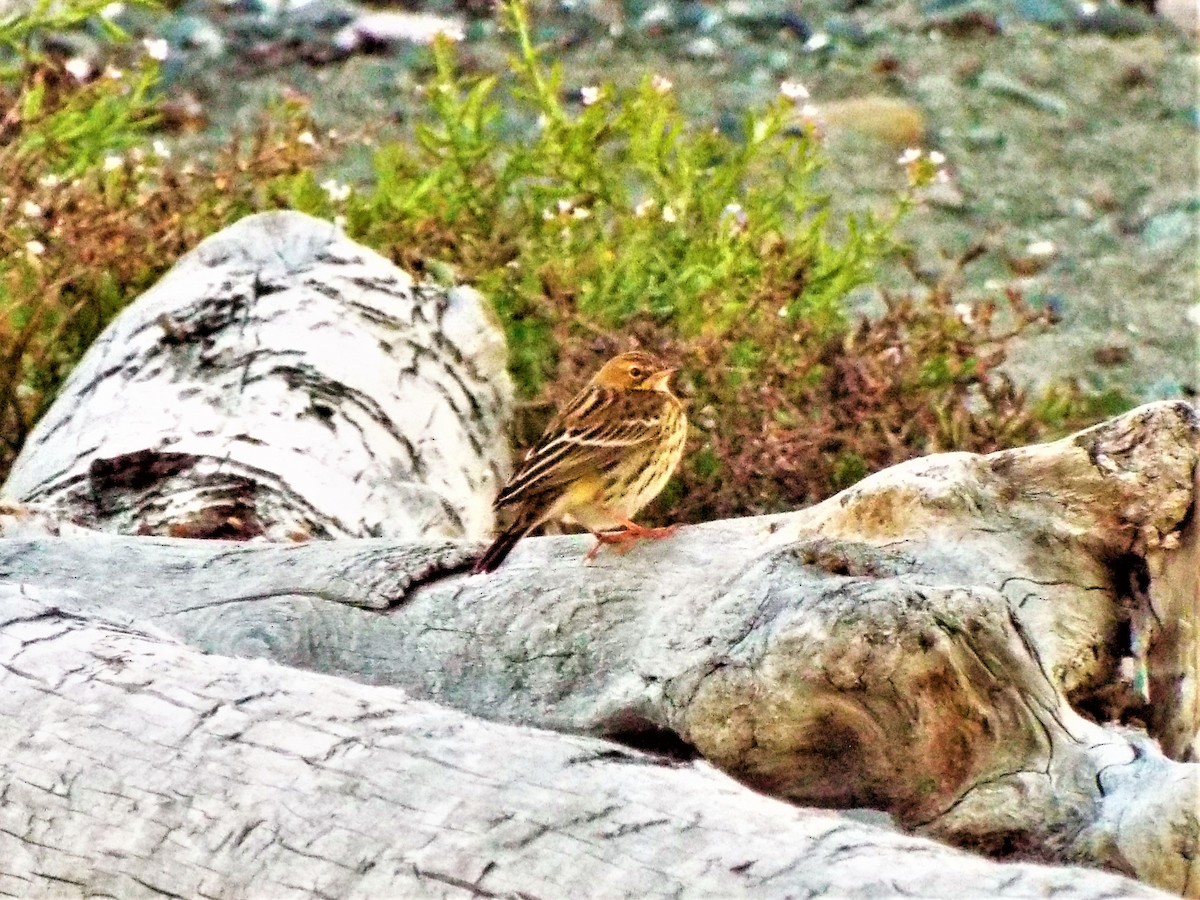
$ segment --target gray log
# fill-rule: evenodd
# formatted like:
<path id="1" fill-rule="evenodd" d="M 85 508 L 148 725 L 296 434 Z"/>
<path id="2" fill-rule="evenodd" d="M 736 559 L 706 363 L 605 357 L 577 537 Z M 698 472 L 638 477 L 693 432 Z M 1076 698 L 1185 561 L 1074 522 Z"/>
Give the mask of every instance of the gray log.
<path id="1" fill-rule="evenodd" d="M 53 590 L 89 587 L 63 610 L 80 616 L 120 608 L 132 623 L 151 623 L 211 652 L 257 656 L 370 682 L 402 685 L 418 696 L 491 719 L 607 737 L 677 755 L 695 753 L 755 788 L 806 805 L 884 808 L 904 827 L 1001 856 L 1107 866 L 1184 895 L 1197 894 L 1199 765 L 1167 759 L 1151 740 L 1090 722 L 1071 709 L 1067 695 L 1121 680 L 1123 649 L 1110 630 L 1131 598 L 1107 564 L 1141 546 L 1166 554 L 1185 551 L 1179 535 L 1193 503 L 1197 418 L 1187 405 L 1159 403 L 1055 444 L 978 457 L 957 453 L 918 460 L 868 479 L 849 492 L 801 513 L 686 528 L 674 539 L 581 566 L 584 538 L 530 539 L 494 577 L 461 575 L 477 547 L 446 543 L 330 542 L 280 547 L 93 536 L 0 541 L 3 580 Z M 1087 635 L 1094 647 L 1091 669 L 1069 664 Z M 1151 582 L 1151 594 L 1176 589 Z"/>
<path id="2" fill-rule="evenodd" d="M 799 809 L 749 792 L 704 765 L 672 765 L 602 742 L 495 724 L 410 699 L 397 689 L 366 686 L 265 663 L 210 656 L 97 616 L 81 618 L 60 611 L 75 601 L 59 591 L 27 592 L 5 585 L 0 599 L 0 895 L 24 897 L 403 898 L 699 898 L 884 897 L 1145 898 L 1168 896 L 1106 873 L 1016 864 L 1002 865 L 830 813 Z"/>

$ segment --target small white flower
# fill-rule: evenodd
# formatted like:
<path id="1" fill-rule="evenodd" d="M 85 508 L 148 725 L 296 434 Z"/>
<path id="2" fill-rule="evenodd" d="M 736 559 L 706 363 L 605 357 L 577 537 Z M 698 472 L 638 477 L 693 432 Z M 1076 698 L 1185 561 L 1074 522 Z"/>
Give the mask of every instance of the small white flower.
<path id="1" fill-rule="evenodd" d="M 823 49 L 830 44 L 830 36 L 824 32 L 815 32 L 803 45 L 804 49 L 811 52 Z"/>
<path id="2" fill-rule="evenodd" d="M 737 235 L 742 233 L 746 230 L 748 223 L 748 216 L 744 208 L 739 203 L 729 203 L 722 209 L 721 220 L 730 234 Z"/>
<path id="3" fill-rule="evenodd" d="M 61 177 L 53 173 L 49 173 L 40 177 L 38 180 L 39 185 L 43 187 L 50 188 L 57 187 L 62 181 Z"/>
<path id="4" fill-rule="evenodd" d="M 671 205 L 665 205 L 662 210 L 661 217 L 664 222 L 671 224 L 677 222 L 677 214 Z"/>
<path id="5" fill-rule="evenodd" d="M 152 142 L 152 149 L 155 155 L 161 159 L 169 159 L 171 156 L 171 152 L 168 146 L 161 139 L 157 139 Z"/>
<path id="6" fill-rule="evenodd" d="M 915 147 L 910 147 L 903 152 L 897 160 L 897 164 L 901 166 L 906 166 L 915 162 L 921 158 L 922 154 L 922 150 Z"/>
<path id="7" fill-rule="evenodd" d="M 1189 308 L 1186 314 L 1186 318 L 1190 323 L 1199 328 L 1200 328 L 1200 304 L 1196 304 Z"/>
<path id="8" fill-rule="evenodd" d="M 577 207 L 573 209 L 571 214 L 574 219 L 581 220 L 586 219 L 591 215 L 590 210 L 581 207 Z"/>
<path id="9" fill-rule="evenodd" d="M 565 216 L 569 214 L 573 208 L 573 204 L 571 201 L 563 199 L 559 199 L 556 203 L 558 215 Z"/>
<path id="10" fill-rule="evenodd" d="M 123 166 L 124 160 L 120 155 L 107 155 L 103 161 L 102 167 L 104 172 L 112 171 Z"/>
<path id="11" fill-rule="evenodd" d="M 787 80 L 781 83 L 779 87 L 780 94 L 787 99 L 793 102 L 797 102 L 809 99 L 810 94 L 807 88 L 801 83 L 797 81 Z"/>
<path id="12" fill-rule="evenodd" d="M 297 142 L 303 145 L 313 147 L 317 146 L 316 140 L 311 131 L 306 130 L 300 133 L 296 138 Z"/>
<path id="13" fill-rule="evenodd" d="M 781 306 L 778 310 L 777 314 L 781 318 L 786 318 L 788 314 L 788 306 Z"/>
<path id="14" fill-rule="evenodd" d="M 580 89 L 581 102 L 583 106 L 588 107 L 599 101 L 601 92 L 599 86 L 585 86 Z"/>
<path id="15" fill-rule="evenodd" d="M 329 179 L 321 183 L 320 187 L 326 192 L 331 201 L 338 203 L 345 201 L 351 195 L 351 187 L 334 179 Z"/>
<path id="16" fill-rule="evenodd" d="M 673 88 L 673 82 L 667 78 L 656 73 L 651 80 L 651 86 L 653 90 L 660 94 L 668 94 Z"/>
<path id="17" fill-rule="evenodd" d="M 656 204 L 655 200 L 651 199 L 644 199 L 635 205 L 634 210 L 635 217 L 642 218 L 646 216 L 652 211 Z"/>
<path id="18" fill-rule="evenodd" d="M 119 68 L 109 65 L 104 69 L 104 77 L 113 80 L 121 80 L 124 76 L 124 72 Z"/>
<path id="19" fill-rule="evenodd" d="M 32 256 L 38 256 L 43 255 L 46 249 L 43 243 L 35 239 L 26 242 L 24 246 L 27 253 Z"/>
<path id="20" fill-rule="evenodd" d="M 21 210 L 22 215 L 28 218 L 34 219 L 39 218 L 43 215 L 43 209 L 33 201 L 27 200 L 22 203 Z"/>
<path id="21" fill-rule="evenodd" d="M 542 210 L 542 217 L 544 221 L 551 221 L 557 218 L 557 214 L 552 210 L 547 208 Z"/>
<path id="22" fill-rule="evenodd" d="M 934 183 L 939 184 L 949 184 L 951 180 L 950 174 L 944 169 L 938 169 L 935 173 L 933 179 Z"/>
<path id="23" fill-rule="evenodd" d="M 142 42 L 147 54 L 153 59 L 160 62 L 166 60 L 170 52 L 170 48 L 167 40 L 160 38 L 144 38 Z"/>
<path id="24" fill-rule="evenodd" d="M 90 61 L 83 57 L 76 56 L 69 59 L 64 63 L 64 70 L 77 81 L 82 82 L 88 79 L 93 73 L 93 67 Z"/>
<path id="25" fill-rule="evenodd" d="M 102 8 L 100 12 L 101 17 L 107 20 L 114 19 L 123 13 L 125 9 L 125 4 L 121 2 L 111 2 Z"/>
<path id="26" fill-rule="evenodd" d="M 1057 251 L 1057 247 L 1052 241 L 1046 240 L 1042 240 L 1029 243 L 1026 248 L 1026 253 L 1035 257 L 1050 257 L 1056 255 Z"/>
<path id="27" fill-rule="evenodd" d="M 946 157 L 942 152 L 935 150 L 929 152 L 928 157 L 931 163 L 932 163 L 936 166 L 942 166 L 946 161 Z"/>
<path id="28" fill-rule="evenodd" d="M 955 315 L 964 325 L 970 325 L 974 322 L 973 309 L 970 304 L 964 303 L 957 303 L 954 308 Z"/>
<path id="29" fill-rule="evenodd" d="M 1085 17 L 1090 17 L 1095 15 L 1099 9 L 1099 4 L 1095 2 L 1081 2 L 1079 5 L 1079 12 Z"/>

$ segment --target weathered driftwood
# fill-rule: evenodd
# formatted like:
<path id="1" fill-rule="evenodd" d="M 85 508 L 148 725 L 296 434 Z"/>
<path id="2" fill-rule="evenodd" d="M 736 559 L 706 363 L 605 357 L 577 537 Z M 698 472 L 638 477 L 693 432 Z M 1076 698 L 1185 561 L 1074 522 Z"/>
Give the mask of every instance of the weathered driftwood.
<path id="1" fill-rule="evenodd" d="M 479 533 L 492 451 L 474 444 L 504 417 L 487 404 L 508 394 L 481 373 L 474 407 L 446 407 L 487 427 L 441 419 L 433 454 L 446 465 L 410 466 L 394 489 L 373 469 L 366 500 L 342 460 L 382 460 L 427 431 L 427 420 L 407 414 L 361 433 L 361 452 L 305 468 L 287 440 L 275 442 L 286 479 L 260 468 L 233 513 L 208 499 L 210 467 L 139 465 L 160 460 L 179 413 L 110 389 L 102 406 L 109 422 L 139 421 L 141 437 L 93 436 L 93 380 L 76 378 L 39 430 L 6 491 L 11 499 L 48 503 L 45 517 L 18 512 L 0 518 L 0 612 L 22 595 L 41 599 L 47 622 L 79 618 L 94 640 L 118 640 L 103 630 L 158 628 L 197 648 L 233 656 L 254 656 L 406 691 L 487 719 L 622 740 L 674 757 L 698 755 L 747 784 L 802 805 L 882 808 L 903 827 L 1002 857 L 1106 866 L 1183 895 L 1200 896 L 1200 770 L 1197 747 L 1196 474 L 1200 425 L 1186 403 L 1154 404 L 1057 443 L 990 455 L 946 454 L 896 466 L 805 512 L 685 528 L 673 539 L 580 565 L 587 539 L 530 539 L 491 578 L 463 574 L 478 547 L 433 537 Z M 61 516 L 111 531 L 214 533 L 293 535 L 297 521 L 311 534 L 420 534 L 423 542 L 333 541 L 271 546 L 100 535 L 62 526 Z M 234 357 L 290 325 L 290 307 L 281 307 L 249 338 L 231 318 L 210 332 L 176 331 L 171 339 L 189 361 L 216 340 Z M 321 296 L 330 239 L 349 257 L 360 251 L 331 237 L 317 242 L 312 219 L 262 220 L 325 247 L 286 278 Z M 301 780 L 261 801 L 323 807 L 325 784 Z M 313 528 L 292 496 L 334 495 L 346 511 Z M 120 370 L 132 385 L 166 379 L 154 353 L 145 353 Z M 70 720 L 82 732 L 137 719 L 138 704 Z M 242 381 L 227 378 L 207 397 L 240 423 Z M 259 284 L 268 257 L 239 251 L 227 232 L 221 258 L 248 259 L 240 278 Z M 445 378 L 466 385 L 486 368 L 447 351 Z M 275 434 L 268 406 L 223 434 Z M 276 712 L 300 727 L 311 714 L 303 698 L 289 698 Z M 132 322 L 154 320 L 139 305 L 161 302 L 161 287 L 123 314 Z M 371 509 L 360 532 L 328 524 L 353 517 L 360 501 Z M 165 866 L 186 858 L 168 839 L 153 849 Z M 274 672 L 248 663 L 210 661 L 227 672 Z M 1151 733 L 1096 723 L 1141 717 Z M 154 643 L 167 671 L 185 650 Z M 341 736 L 371 746 L 370 720 Z M 31 757 L 0 753 L 0 777 Z M 69 451 L 57 447 L 52 428 L 79 435 Z M 638 853 L 650 854 L 664 835 L 646 832 Z M 470 797 L 438 784 L 448 803 L 470 804 Z M 440 520 L 429 511 L 444 501 L 460 512 Z M 348 330 L 373 329 L 370 319 L 345 318 Z M 486 333 L 475 307 L 457 314 Z M 224 824 L 239 815 L 226 806 L 209 813 Z M 316 368 L 309 383 L 343 381 Z M 314 351 L 311 358 L 336 369 L 343 362 Z M 436 472 L 436 503 L 422 483 Z M 93 352 L 105 358 L 116 346 L 111 339 Z M 349 694 L 382 689 L 342 683 Z M 94 766 L 116 765 L 98 750 Z M 271 293 L 247 305 L 253 316 Z M 235 886 L 250 874 L 227 870 Z M 355 872 L 358 858 L 336 857 Z"/>
<path id="2" fill-rule="evenodd" d="M 265 663 L 210 656 L 98 617 L 82 619 L 60 612 L 70 601 L 55 591 L 26 593 L 0 586 L 0 772 L 0 891 L 6 896 L 71 896 L 261 898 L 363 897 L 650 898 L 924 897 L 1063 898 L 1167 897 L 1110 874 L 1023 864 L 1002 865 L 839 815 L 803 810 L 752 793 L 702 765 L 675 766 L 599 741 L 490 723 L 405 697 L 397 689 L 372 687 Z"/>
<path id="3" fill-rule="evenodd" d="M 57 601 L 71 615 L 120 608 L 132 623 L 152 624 L 212 652 L 260 656 L 361 680 L 404 685 L 414 694 L 487 718 L 609 737 L 677 754 L 694 753 L 760 790 L 807 805 L 884 808 L 907 828 L 1001 856 L 1108 866 L 1181 894 L 1197 895 L 1199 765 L 1168 760 L 1150 740 L 1086 721 L 1064 698 L 1120 679 L 1122 605 L 1134 602 L 1113 564 L 1145 545 L 1168 557 L 1185 551 L 1177 535 L 1192 504 L 1198 421 L 1186 405 L 1159 403 L 1056 444 L 979 457 L 960 454 L 926 458 L 869 478 L 850 491 L 805 512 L 686 528 L 674 539 L 581 565 L 584 538 L 534 538 L 494 577 L 459 575 L 473 548 L 451 543 L 398 546 L 377 540 L 274 547 L 107 537 L 0 541 L 0 568 L 6 580 L 49 591 L 87 588 L 86 595 Z M 1092 668 L 1072 665 L 1090 633 Z M 1158 596 L 1177 590 L 1152 578 L 1144 590 Z"/>
<path id="4" fill-rule="evenodd" d="M 421 285 L 379 255 L 350 241 L 331 224 L 290 211 L 252 216 L 201 243 L 107 329 L 76 368 L 55 404 L 34 430 L 12 471 L 5 494 L 105 531 L 192 537 L 295 539 L 341 537 L 483 536 L 491 527 L 490 499 L 508 469 L 504 438 L 511 401 L 503 338 L 489 322 L 474 290 Z"/>

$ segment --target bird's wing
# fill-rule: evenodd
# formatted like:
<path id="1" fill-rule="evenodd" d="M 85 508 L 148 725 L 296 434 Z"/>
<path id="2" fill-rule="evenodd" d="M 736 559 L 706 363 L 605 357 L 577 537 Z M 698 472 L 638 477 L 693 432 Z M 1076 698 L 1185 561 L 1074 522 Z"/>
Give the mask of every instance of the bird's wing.
<path id="1" fill-rule="evenodd" d="M 663 395 L 647 391 L 620 391 L 593 387 L 582 392 L 552 421 L 539 441 L 527 454 L 516 472 L 496 499 L 496 507 L 505 506 L 524 496 L 554 491 L 589 473 L 602 472 L 617 462 L 632 448 L 658 439 L 661 435 L 661 421 L 666 405 Z"/>

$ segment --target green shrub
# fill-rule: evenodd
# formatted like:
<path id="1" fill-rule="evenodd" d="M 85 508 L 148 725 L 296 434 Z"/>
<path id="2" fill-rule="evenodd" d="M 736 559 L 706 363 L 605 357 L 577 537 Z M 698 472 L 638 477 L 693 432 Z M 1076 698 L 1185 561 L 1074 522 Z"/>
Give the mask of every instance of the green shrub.
<path id="1" fill-rule="evenodd" d="M 1012 335 L 1044 321 L 1013 294 L 966 311 L 940 288 L 926 298 L 890 297 L 886 314 L 871 321 L 851 321 L 844 310 L 847 292 L 870 281 L 876 264 L 892 251 L 892 230 L 936 172 L 927 157 L 910 164 L 891 208 L 879 217 L 838 222 L 818 187 L 821 140 L 786 97 L 747 115 L 740 139 L 684 118 L 668 85 L 650 76 L 632 91 L 601 84 L 568 102 L 558 68 L 547 69 L 532 44 L 524 7 L 513 4 L 504 10 L 516 50 L 508 72 L 462 78 L 447 44 L 435 47 L 426 111 L 410 140 L 388 141 L 375 153 L 373 182 L 351 190 L 316 171 L 338 153 L 337 142 L 303 135 L 316 130 L 302 106 L 276 110 L 256 137 L 185 165 L 139 150 L 155 114 L 140 74 L 134 87 L 102 80 L 76 89 L 43 92 L 39 114 L 18 124 L 6 197 L 0 216 L 0 354 L 0 415 L 9 459 L 62 378 L 105 322 L 201 238 L 252 211 L 287 206 L 343 221 L 349 234 L 420 274 L 474 283 L 489 297 L 509 339 L 512 369 L 523 396 L 516 443 L 534 440 L 548 416 L 606 357 L 636 344 L 678 361 L 694 424 L 691 452 L 650 517 L 681 520 L 786 508 L 821 498 L 892 462 L 938 449 L 992 450 L 1074 426 L 1090 412 L 1070 389 L 1030 399 L 996 373 Z M 37 64 L 4 87 L 10 104 L 25 103 L 49 67 Z M 66 109 L 78 124 L 79 140 L 62 140 Z M 1001 307 L 1011 321 L 1002 332 L 995 324 Z"/>

